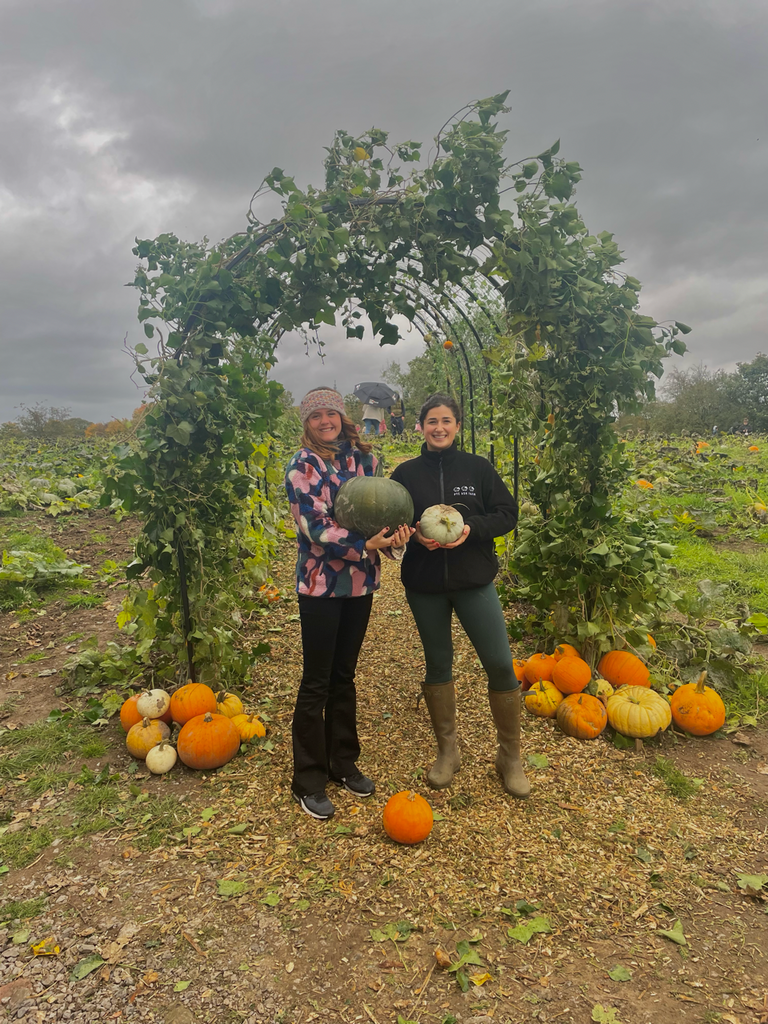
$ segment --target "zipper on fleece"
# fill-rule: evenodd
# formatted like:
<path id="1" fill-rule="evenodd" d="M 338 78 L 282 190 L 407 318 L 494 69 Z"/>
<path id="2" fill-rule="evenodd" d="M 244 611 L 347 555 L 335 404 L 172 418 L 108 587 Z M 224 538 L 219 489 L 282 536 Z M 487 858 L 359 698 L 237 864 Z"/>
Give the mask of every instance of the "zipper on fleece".
<path id="1" fill-rule="evenodd" d="M 441 504 L 445 504 L 445 497 L 444 480 L 442 454 L 439 459 L 439 472 L 440 494 L 440 500 Z M 448 561 L 447 550 L 443 550 L 444 566 L 444 585 L 447 591 L 448 587 Z"/>

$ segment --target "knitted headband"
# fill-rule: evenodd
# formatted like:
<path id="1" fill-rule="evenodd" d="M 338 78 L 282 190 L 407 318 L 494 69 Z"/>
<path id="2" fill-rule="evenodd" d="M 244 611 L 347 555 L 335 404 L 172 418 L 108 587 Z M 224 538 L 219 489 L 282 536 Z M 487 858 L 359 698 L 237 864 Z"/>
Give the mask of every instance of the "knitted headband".
<path id="1" fill-rule="evenodd" d="M 343 397 L 338 391 L 328 388 L 319 388 L 306 394 L 300 403 L 300 419 L 304 425 L 311 414 L 322 409 L 329 409 L 337 412 L 342 415 L 346 415 Z"/>

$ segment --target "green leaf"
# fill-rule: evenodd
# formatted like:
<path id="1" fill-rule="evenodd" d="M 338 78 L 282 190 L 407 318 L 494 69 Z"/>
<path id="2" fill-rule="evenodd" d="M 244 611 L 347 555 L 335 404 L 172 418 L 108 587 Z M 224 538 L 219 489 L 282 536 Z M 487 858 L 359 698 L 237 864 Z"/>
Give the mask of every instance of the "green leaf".
<path id="1" fill-rule="evenodd" d="M 149 351 L 144 343 L 139 343 L 134 346 L 134 351 L 140 355 L 145 355 Z M 145 325 L 145 332 L 147 327 L 149 325 Z"/>
<path id="2" fill-rule="evenodd" d="M 448 972 L 456 972 L 466 965 L 484 966 L 482 961 L 476 949 L 472 948 L 468 940 L 462 940 L 456 944 L 456 950 L 460 955 L 459 959 L 448 968 Z"/>
<path id="3" fill-rule="evenodd" d="M 105 962 L 101 956 L 97 954 L 93 954 L 76 963 L 70 975 L 71 980 L 81 980 L 97 969 L 102 966 Z"/>
<path id="4" fill-rule="evenodd" d="M 527 762 L 532 766 L 536 768 L 547 768 L 550 764 L 548 757 L 546 755 L 533 753 L 528 755 Z"/>
<path id="5" fill-rule="evenodd" d="M 622 1024 L 617 1016 L 618 1010 L 614 1007 L 604 1007 L 600 1004 L 596 1004 L 592 1009 L 591 1020 L 600 1024 Z"/>
<path id="6" fill-rule="evenodd" d="M 248 882 L 229 879 L 221 879 L 217 881 L 217 891 L 218 895 L 227 897 L 240 895 L 248 889 Z"/>
<path id="7" fill-rule="evenodd" d="M 679 331 L 685 335 L 691 333 L 692 329 L 691 327 L 681 322 L 675 321 L 675 325 Z"/>
<path id="8" fill-rule="evenodd" d="M 633 972 L 622 965 L 616 965 L 615 967 L 608 971 L 608 975 L 613 981 L 620 982 L 626 982 L 632 979 Z"/>
<path id="9" fill-rule="evenodd" d="M 688 945 L 683 931 L 681 922 L 679 918 L 671 930 L 657 930 L 655 934 L 662 936 L 679 945 L 684 946 Z"/>
<path id="10" fill-rule="evenodd" d="M 174 985 L 173 992 L 182 992 L 186 990 L 191 984 L 191 980 L 186 980 L 184 981 L 179 981 Z"/>
<path id="11" fill-rule="evenodd" d="M 523 922 L 507 930 L 507 935 L 511 938 L 523 944 L 527 944 L 535 934 L 542 934 L 551 933 L 552 929 L 549 921 L 547 917 L 542 914 L 530 920 Z"/>
<path id="12" fill-rule="evenodd" d="M 269 893 L 263 898 L 261 902 L 269 906 L 277 906 L 280 902 L 280 895 L 276 893 Z"/>
<path id="13" fill-rule="evenodd" d="M 24 927 L 14 933 L 12 937 L 12 943 L 16 945 L 23 944 L 29 941 L 31 930 L 29 927 Z"/>
<path id="14" fill-rule="evenodd" d="M 738 886 L 743 889 L 750 889 L 756 892 L 760 891 L 764 886 L 768 885 L 768 875 L 764 874 L 755 875 L 743 874 L 737 874 L 737 882 Z"/>
<path id="15" fill-rule="evenodd" d="M 243 835 L 247 831 L 249 827 L 249 823 L 242 823 L 228 829 L 226 834 L 239 835 Z"/>
<path id="16" fill-rule="evenodd" d="M 212 807 L 207 807 L 202 810 L 200 816 L 204 821 L 208 821 L 212 819 L 218 812 L 216 808 Z"/>

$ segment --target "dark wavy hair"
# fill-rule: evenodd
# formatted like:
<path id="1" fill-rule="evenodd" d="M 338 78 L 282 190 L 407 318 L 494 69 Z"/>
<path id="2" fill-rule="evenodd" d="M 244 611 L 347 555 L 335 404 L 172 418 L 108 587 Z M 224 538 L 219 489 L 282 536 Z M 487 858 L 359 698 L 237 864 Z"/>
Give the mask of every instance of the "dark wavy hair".
<path id="1" fill-rule="evenodd" d="M 445 406 L 449 408 L 456 419 L 457 423 L 461 423 L 461 411 L 458 404 L 451 396 L 440 393 L 434 393 L 428 397 L 422 406 L 419 415 L 419 422 L 422 427 L 429 412 L 433 409 L 439 406 Z"/>

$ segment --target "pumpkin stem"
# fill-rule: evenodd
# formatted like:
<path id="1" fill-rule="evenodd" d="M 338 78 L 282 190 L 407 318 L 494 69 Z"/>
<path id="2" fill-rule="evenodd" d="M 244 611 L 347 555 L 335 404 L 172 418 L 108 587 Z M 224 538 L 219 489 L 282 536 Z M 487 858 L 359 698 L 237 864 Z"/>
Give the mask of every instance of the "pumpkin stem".
<path id="1" fill-rule="evenodd" d="M 417 795 L 415 791 L 411 791 L 408 793 L 407 800 L 412 803 L 415 799 Z"/>
<path id="2" fill-rule="evenodd" d="M 700 675 L 696 683 L 695 692 L 702 695 L 705 691 L 705 682 L 707 675 L 707 670 L 703 670 Z"/>
<path id="3" fill-rule="evenodd" d="M 142 721 L 142 727 L 146 729 L 150 727 L 150 720 L 148 717 L 144 717 Z"/>
<path id="4" fill-rule="evenodd" d="M 204 721 L 208 723 L 212 722 L 212 716 L 211 712 L 206 712 L 204 716 Z"/>

